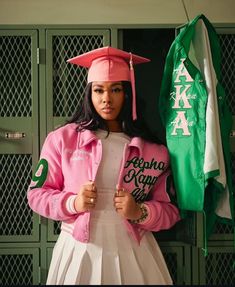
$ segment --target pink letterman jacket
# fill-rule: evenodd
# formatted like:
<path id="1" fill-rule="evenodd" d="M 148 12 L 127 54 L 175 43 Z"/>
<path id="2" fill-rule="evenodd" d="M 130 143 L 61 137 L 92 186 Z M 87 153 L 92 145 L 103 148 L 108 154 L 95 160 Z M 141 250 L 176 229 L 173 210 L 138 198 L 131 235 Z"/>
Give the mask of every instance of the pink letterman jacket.
<path id="1" fill-rule="evenodd" d="M 72 197 L 79 192 L 81 185 L 90 180 L 95 182 L 97 172 L 102 155 L 102 146 L 101 142 L 94 133 L 88 130 L 81 132 L 76 131 L 76 124 L 68 124 L 50 133 L 45 140 L 38 165 L 29 187 L 27 195 L 29 204 L 33 211 L 45 217 L 55 220 L 62 221 L 61 229 L 71 233 L 75 239 L 84 242 L 89 242 L 89 228 L 90 212 L 75 213 L 69 209 L 67 204 Z M 174 198 L 174 189 L 169 187 L 168 179 L 170 174 L 169 165 L 169 157 L 168 152 L 165 146 L 151 143 L 135 136 L 125 147 L 123 153 L 123 159 L 117 184 L 132 193 L 137 201 L 145 201 L 149 212 L 148 218 L 140 224 L 133 224 L 124 219 L 127 229 L 139 243 L 145 231 L 157 231 L 170 228 L 180 219 L 178 208 L 171 202 L 170 198 Z"/>

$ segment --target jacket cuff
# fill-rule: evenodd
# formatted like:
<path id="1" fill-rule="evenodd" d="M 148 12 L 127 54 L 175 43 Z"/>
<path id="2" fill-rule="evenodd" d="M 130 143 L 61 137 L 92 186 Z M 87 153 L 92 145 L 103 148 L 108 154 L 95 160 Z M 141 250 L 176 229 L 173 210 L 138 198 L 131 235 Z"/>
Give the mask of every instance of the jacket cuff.
<path id="1" fill-rule="evenodd" d="M 136 220 L 129 220 L 130 223 L 134 224 L 143 225 L 148 224 L 148 223 L 151 219 L 151 215 L 150 211 L 151 213 L 150 209 L 147 204 L 143 203 L 141 204 L 144 205 L 145 210 L 146 208 L 147 214 L 144 215 L 144 219 L 141 218 Z"/>
<path id="2" fill-rule="evenodd" d="M 147 214 L 148 214 L 146 218 L 140 223 L 138 224 L 148 224 L 148 223 L 151 219 L 151 211 L 149 207 L 145 202 L 144 205 L 147 210 Z"/>
<path id="3" fill-rule="evenodd" d="M 75 200 L 77 196 L 78 195 L 73 195 L 69 197 L 68 198 L 66 202 L 66 207 L 67 211 L 71 214 L 76 214 L 78 213 L 75 208 L 74 205 Z"/>

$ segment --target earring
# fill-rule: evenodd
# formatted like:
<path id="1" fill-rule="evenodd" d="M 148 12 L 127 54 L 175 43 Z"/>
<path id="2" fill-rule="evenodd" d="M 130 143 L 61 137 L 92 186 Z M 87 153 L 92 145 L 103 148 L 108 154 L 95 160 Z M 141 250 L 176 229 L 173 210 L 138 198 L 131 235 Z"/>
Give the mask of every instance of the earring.
<path id="1" fill-rule="evenodd" d="M 122 130 L 125 130 L 125 122 L 123 120 L 121 126 L 122 124 Z"/>

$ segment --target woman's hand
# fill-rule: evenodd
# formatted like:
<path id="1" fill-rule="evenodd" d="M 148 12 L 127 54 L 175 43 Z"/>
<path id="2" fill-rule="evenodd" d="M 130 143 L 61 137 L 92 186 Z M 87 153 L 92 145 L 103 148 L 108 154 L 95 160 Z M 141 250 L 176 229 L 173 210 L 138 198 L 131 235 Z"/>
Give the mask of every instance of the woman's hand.
<path id="1" fill-rule="evenodd" d="M 76 211 L 78 212 L 82 212 L 90 210 L 94 208 L 97 201 L 97 189 L 94 183 L 95 182 L 89 182 L 83 185 L 78 193 L 76 198 L 74 202 L 74 206 Z"/>
<path id="2" fill-rule="evenodd" d="M 140 208 L 138 204 L 135 201 L 134 197 L 127 191 L 126 192 L 123 188 L 121 189 L 117 189 L 117 190 L 114 197 L 114 206 L 118 214 L 127 219 L 135 220 L 141 217 L 142 213 Z"/>

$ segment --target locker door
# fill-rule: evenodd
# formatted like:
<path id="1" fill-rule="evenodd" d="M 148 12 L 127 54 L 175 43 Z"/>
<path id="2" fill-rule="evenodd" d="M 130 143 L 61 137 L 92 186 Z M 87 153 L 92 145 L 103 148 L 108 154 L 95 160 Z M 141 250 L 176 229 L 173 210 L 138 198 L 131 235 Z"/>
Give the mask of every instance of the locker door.
<path id="1" fill-rule="evenodd" d="M 36 285 L 40 282 L 39 265 L 39 250 L 36 248 L 27 248 L 14 248 L 4 249 L 0 248 L 0 264 L 1 268 L 0 273 L 0 285 Z"/>
<path id="2" fill-rule="evenodd" d="M 215 246 L 208 246 L 208 256 L 206 257 L 202 256 L 202 254 L 199 254 L 199 264 L 200 268 L 199 277 L 199 284 L 206 285 L 234 285 L 235 279 L 235 275 L 233 266 L 234 266 L 234 246 L 222 246 L 219 244 Z"/>
<path id="3" fill-rule="evenodd" d="M 221 82 L 226 94 L 228 104 L 233 116 L 233 130 L 231 134 L 230 142 L 231 160 L 231 167 L 232 173 L 233 189 L 235 186 L 235 56 L 234 58 L 235 52 L 235 29 L 216 29 L 219 38 L 221 50 L 221 63 L 222 61 L 221 70 Z M 229 240 L 234 241 L 234 227 L 230 225 L 226 225 L 221 223 L 217 223 L 213 234 L 210 238 L 210 240 Z"/>
<path id="4" fill-rule="evenodd" d="M 87 79 L 87 72 L 85 68 L 80 68 L 76 66 L 66 63 L 66 60 L 73 57 L 96 48 L 102 47 L 110 44 L 110 30 L 96 30 L 82 29 L 80 30 L 47 30 L 46 34 L 47 50 L 46 58 L 47 62 L 46 72 L 47 78 L 47 93 L 45 102 L 46 104 L 47 118 L 46 133 L 47 133 L 65 122 L 74 112 L 76 108 L 82 101 Z M 50 221 L 48 231 L 48 241 L 55 240 L 57 235 L 60 231 L 59 227 L 60 223 Z"/>
<path id="5" fill-rule="evenodd" d="M 184 246 L 174 246 L 174 244 L 168 244 L 160 243 L 161 250 L 165 259 L 167 266 L 173 282 L 173 284 L 181 285 L 190 283 L 190 281 L 187 282 L 187 276 L 185 276 L 184 272 L 186 269 L 189 275 L 190 271 L 189 264 L 186 268 L 186 263 L 189 263 L 184 257 Z"/>
<path id="6" fill-rule="evenodd" d="M 0 97 L 1 101 L 0 106 L 0 182 L 1 191 L 0 196 L 1 199 L 0 204 L 1 216 L 0 241 L 12 242 L 13 241 L 37 241 L 39 237 L 39 217 L 30 210 L 27 202 L 26 193 L 31 178 L 33 166 L 37 162 L 38 150 L 38 78 L 37 55 L 37 31 L 33 30 L 23 30 L 19 31 L 7 30 L 0 30 Z"/>

